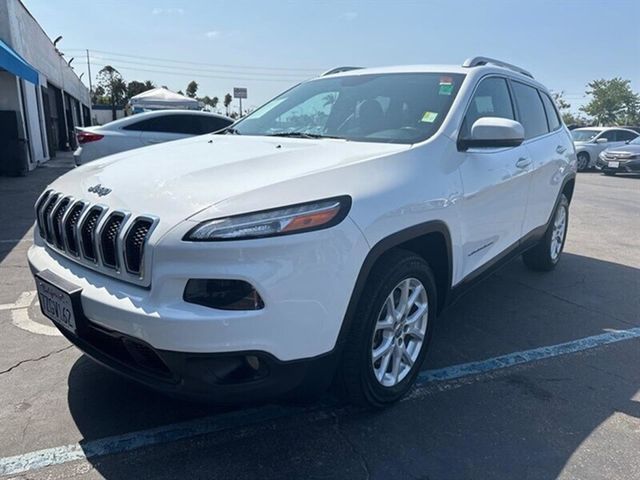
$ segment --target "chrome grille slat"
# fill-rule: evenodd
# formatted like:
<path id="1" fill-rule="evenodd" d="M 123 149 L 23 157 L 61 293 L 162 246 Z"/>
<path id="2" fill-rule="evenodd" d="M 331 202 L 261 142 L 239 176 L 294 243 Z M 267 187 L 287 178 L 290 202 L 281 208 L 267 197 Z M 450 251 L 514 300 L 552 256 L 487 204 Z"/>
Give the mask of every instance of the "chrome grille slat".
<path id="1" fill-rule="evenodd" d="M 93 204 L 84 200 L 79 200 L 52 190 L 48 190 L 40 196 L 35 206 L 37 231 L 48 247 L 76 262 L 101 273 L 143 286 L 150 286 L 150 273 L 148 264 L 144 258 L 151 253 L 145 251 L 145 247 L 153 230 L 159 221 L 156 217 L 145 215 L 132 217 L 130 213 L 119 210 L 112 210 L 101 204 Z"/>
<path id="2" fill-rule="evenodd" d="M 97 224 L 104 210 L 99 207 L 92 207 L 80 226 L 80 241 L 82 253 L 85 258 L 94 262 L 97 262 L 95 233 Z"/>
<path id="3" fill-rule="evenodd" d="M 71 201 L 71 198 L 65 196 L 58 204 L 52 213 L 52 223 L 53 239 L 56 246 L 61 249 L 65 249 L 65 246 L 62 229 L 62 220 L 64 216 L 66 210 Z"/>
<path id="4" fill-rule="evenodd" d="M 37 202 L 35 207 L 36 213 L 36 220 L 40 235 L 43 239 L 45 236 L 45 231 L 43 215 L 43 208 L 47 201 L 51 192 L 50 190 L 44 192 Z"/>
<path id="5" fill-rule="evenodd" d="M 131 225 L 125 236 L 124 245 L 125 264 L 128 271 L 133 274 L 140 275 L 142 266 L 142 262 L 144 255 L 144 248 L 149 231 L 153 224 L 153 220 L 146 218 L 137 218 Z"/>
<path id="6" fill-rule="evenodd" d="M 100 237 L 100 246 L 102 258 L 102 263 L 106 266 L 113 269 L 118 269 L 119 267 L 118 254 L 119 248 L 119 243 L 118 239 L 121 227 L 125 218 L 124 214 L 118 212 L 110 215 L 101 230 Z"/>
<path id="7" fill-rule="evenodd" d="M 51 214 L 61 194 L 55 194 L 51 195 L 49 199 L 44 206 L 42 215 L 44 224 L 45 238 L 48 243 L 53 243 L 53 235 L 52 231 L 53 229 L 51 221 Z"/>
<path id="8" fill-rule="evenodd" d="M 81 201 L 78 201 L 69 208 L 65 218 L 63 220 L 64 237 L 66 250 L 73 255 L 77 257 L 80 253 L 77 235 L 77 226 L 81 216 L 85 207 L 85 203 Z"/>

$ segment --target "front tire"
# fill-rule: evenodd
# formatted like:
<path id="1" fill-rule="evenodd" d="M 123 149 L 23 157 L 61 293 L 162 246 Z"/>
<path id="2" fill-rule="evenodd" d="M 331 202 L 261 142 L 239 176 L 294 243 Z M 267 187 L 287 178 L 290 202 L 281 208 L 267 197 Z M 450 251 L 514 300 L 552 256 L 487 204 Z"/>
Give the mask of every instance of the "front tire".
<path id="1" fill-rule="evenodd" d="M 589 166 L 590 160 L 589 154 L 585 152 L 580 152 L 577 156 L 577 169 L 579 172 L 583 172 L 587 170 L 588 170 Z"/>
<path id="2" fill-rule="evenodd" d="M 536 271 L 550 271 L 554 269 L 559 262 L 566 238 L 569 216 L 569 200 L 563 193 L 553 215 L 553 219 L 547 229 L 544 236 L 537 245 L 523 254 L 522 257 L 525 264 L 529 269 Z"/>
<path id="3" fill-rule="evenodd" d="M 437 311 L 437 295 L 434 277 L 429 265 L 420 257 L 408 251 L 396 250 L 387 254 L 374 266 L 362 293 L 337 375 L 337 382 L 343 393 L 351 403 L 372 407 L 383 407 L 399 400 L 413 385 L 426 355 Z"/>

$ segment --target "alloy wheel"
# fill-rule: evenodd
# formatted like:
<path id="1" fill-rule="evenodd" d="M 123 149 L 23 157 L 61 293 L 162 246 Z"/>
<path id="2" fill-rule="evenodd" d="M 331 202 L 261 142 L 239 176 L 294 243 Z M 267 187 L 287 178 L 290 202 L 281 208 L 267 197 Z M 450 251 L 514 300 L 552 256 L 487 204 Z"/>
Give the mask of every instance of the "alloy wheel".
<path id="1" fill-rule="evenodd" d="M 371 351 L 371 358 L 374 375 L 378 382 L 385 387 L 393 387 L 402 381 L 410 372 L 420 354 L 426 335 L 429 311 L 429 305 L 427 293 L 423 284 L 417 278 L 407 278 L 398 283 L 388 295 L 379 313 L 373 335 Z"/>

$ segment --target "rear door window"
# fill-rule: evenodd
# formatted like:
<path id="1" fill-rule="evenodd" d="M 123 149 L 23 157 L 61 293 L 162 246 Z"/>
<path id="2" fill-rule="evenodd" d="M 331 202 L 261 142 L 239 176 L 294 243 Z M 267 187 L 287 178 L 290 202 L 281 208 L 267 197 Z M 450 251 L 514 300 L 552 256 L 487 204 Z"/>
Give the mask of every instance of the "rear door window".
<path id="1" fill-rule="evenodd" d="M 550 131 L 554 131 L 561 127 L 561 123 L 557 111 L 550 97 L 545 93 L 541 93 L 542 99 L 546 113 L 548 123 Z"/>
<path id="2" fill-rule="evenodd" d="M 148 132 L 163 133 L 187 134 L 194 135 L 199 134 L 201 130 L 200 122 L 198 117 L 194 115 L 164 115 L 143 120 L 134 124 L 124 127 L 122 129 Z"/>
<path id="3" fill-rule="evenodd" d="M 538 89 L 513 80 L 512 84 L 519 115 L 519 121 L 523 125 L 525 132 L 525 139 L 531 139 L 549 132 L 545 110 Z"/>
<path id="4" fill-rule="evenodd" d="M 632 132 L 624 130 L 618 130 L 617 133 L 617 141 L 629 141 L 635 139 L 638 135 Z"/>
<path id="5" fill-rule="evenodd" d="M 229 119 L 220 118 L 204 116 L 200 116 L 200 129 L 199 133 L 204 134 L 218 131 L 230 125 L 233 121 Z"/>

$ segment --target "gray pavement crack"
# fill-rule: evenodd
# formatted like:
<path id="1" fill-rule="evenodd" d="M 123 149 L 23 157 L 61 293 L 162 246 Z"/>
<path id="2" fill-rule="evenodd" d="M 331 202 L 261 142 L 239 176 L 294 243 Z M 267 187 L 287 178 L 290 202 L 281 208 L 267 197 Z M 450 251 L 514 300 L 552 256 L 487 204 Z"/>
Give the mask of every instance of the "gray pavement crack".
<path id="1" fill-rule="evenodd" d="M 357 447 L 351 440 L 346 433 L 341 430 L 340 425 L 339 416 L 335 413 L 331 413 L 335 421 L 334 425 L 334 429 L 337 434 L 347 443 L 358 460 L 367 480 L 371 478 L 369 467 L 366 459 L 363 454 L 359 451 Z"/>
<path id="2" fill-rule="evenodd" d="M 39 357 L 27 359 L 22 360 L 8 368 L 4 370 L 0 371 L 0 375 L 2 375 L 10 372 L 16 368 L 26 363 L 32 362 L 36 362 L 41 360 L 46 359 L 53 355 L 60 353 L 73 347 L 73 345 L 69 345 L 62 348 L 48 353 Z"/>

